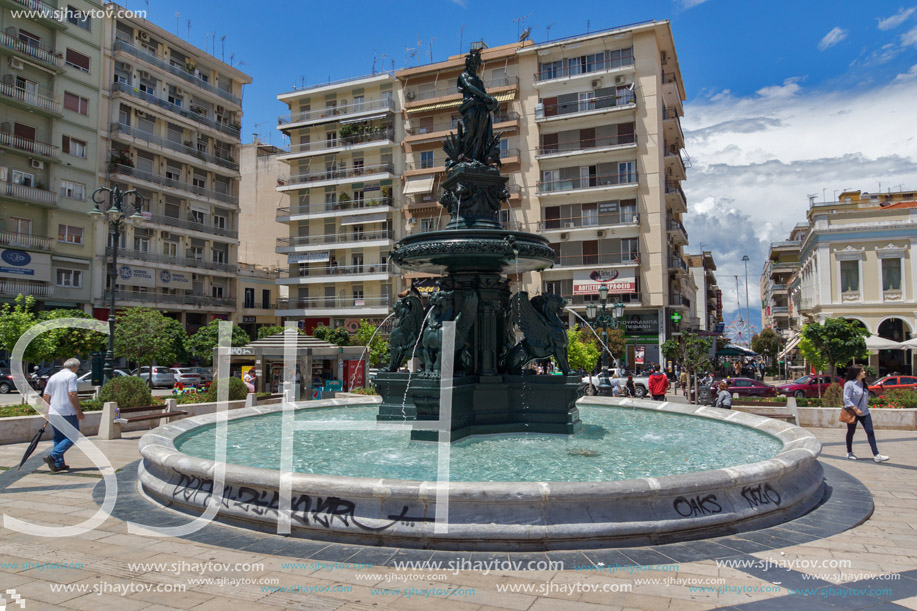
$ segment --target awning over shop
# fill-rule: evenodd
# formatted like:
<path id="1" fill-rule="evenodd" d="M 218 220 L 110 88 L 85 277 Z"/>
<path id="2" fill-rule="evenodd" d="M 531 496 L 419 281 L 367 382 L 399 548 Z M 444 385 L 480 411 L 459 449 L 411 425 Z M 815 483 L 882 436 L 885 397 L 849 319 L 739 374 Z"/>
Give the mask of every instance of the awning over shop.
<path id="1" fill-rule="evenodd" d="M 386 117 L 386 114 L 379 114 L 366 117 L 362 117 L 349 119 L 340 121 L 340 124 L 351 124 L 364 122 L 387 118 Z"/>
<path id="2" fill-rule="evenodd" d="M 870 350 L 897 349 L 906 349 L 908 346 L 902 346 L 900 342 L 895 341 L 882 338 L 876 335 L 872 335 L 865 340 L 866 348 Z"/>
<path id="3" fill-rule="evenodd" d="M 727 346 L 722 349 L 716 352 L 716 356 L 757 356 L 757 353 L 747 349 L 737 346 Z"/>
<path id="4" fill-rule="evenodd" d="M 429 176 L 427 177 L 411 178 L 406 181 L 403 192 L 404 195 L 412 195 L 432 192 L 435 176 Z"/>
<path id="5" fill-rule="evenodd" d="M 387 213 L 385 212 L 379 213 L 359 215 L 346 217 L 342 217 L 341 222 L 342 227 L 343 226 L 385 222 L 387 218 Z"/>

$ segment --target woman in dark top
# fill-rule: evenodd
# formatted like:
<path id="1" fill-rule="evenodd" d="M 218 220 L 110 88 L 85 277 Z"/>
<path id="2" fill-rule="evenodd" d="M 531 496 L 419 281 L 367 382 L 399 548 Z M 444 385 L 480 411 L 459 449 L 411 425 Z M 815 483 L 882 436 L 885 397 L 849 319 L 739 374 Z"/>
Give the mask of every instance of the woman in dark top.
<path id="1" fill-rule="evenodd" d="M 634 397 L 636 396 L 636 390 L 635 385 L 633 379 L 633 375 L 628 375 L 628 377 L 625 386 L 627 396 Z"/>

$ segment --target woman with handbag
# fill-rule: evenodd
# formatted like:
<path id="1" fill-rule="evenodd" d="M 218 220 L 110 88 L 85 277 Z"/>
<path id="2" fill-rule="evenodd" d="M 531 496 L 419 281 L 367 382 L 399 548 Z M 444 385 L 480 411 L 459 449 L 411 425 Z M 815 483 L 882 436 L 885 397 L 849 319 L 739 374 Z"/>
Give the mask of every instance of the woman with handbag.
<path id="1" fill-rule="evenodd" d="M 847 458 L 851 460 L 858 460 L 852 451 L 852 442 L 857 423 L 861 423 L 865 432 L 876 463 L 880 463 L 889 460 L 889 457 L 879 454 L 876 443 L 872 421 L 868 406 L 868 400 L 869 392 L 865 382 L 865 371 L 862 366 L 853 365 L 848 367 L 843 394 L 844 406 L 841 412 L 840 421 L 847 423 L 846 445 L 847 451 Z"/>

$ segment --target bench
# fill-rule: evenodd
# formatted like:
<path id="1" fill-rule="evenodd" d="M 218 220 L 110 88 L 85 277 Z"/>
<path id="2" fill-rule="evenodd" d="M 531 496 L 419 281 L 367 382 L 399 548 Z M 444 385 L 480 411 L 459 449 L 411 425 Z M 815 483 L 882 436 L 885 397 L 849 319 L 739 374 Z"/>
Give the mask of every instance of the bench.
<path id="1" fill-rule="evenodd" d="M 183 415 L 188 415 L 188 412 L 180 410 L 170 410 L 168 405 L 154 406 L 128 408 L 120 409 L 120 414 L 150 412 L 159 412 L 154 414 L 145 416 L 136 416 L 125 418 L 114 418 L 113 421 L 119 424 L 124 424 L 166 418 Z"/>
<path id="2" fill-rule="evenodd" d="M 121 426 L 130 423 L 159 420 L 159 427 L 168 424 L 170 418 L 178 416 L 187 416 L 188 412 L 176 409 L 177 403 L 175 399 L 166 399 L 164 406 L 149 406 L 119 409 L 116 402 L 105 402 L 99 427 L 98 438 L 108 440 L 121 438 Z M 147 414 L 145 415 L 131 415 L 124 418 L 125 414 Z M 120 411 L 119 417 L 115 416 Z"/>

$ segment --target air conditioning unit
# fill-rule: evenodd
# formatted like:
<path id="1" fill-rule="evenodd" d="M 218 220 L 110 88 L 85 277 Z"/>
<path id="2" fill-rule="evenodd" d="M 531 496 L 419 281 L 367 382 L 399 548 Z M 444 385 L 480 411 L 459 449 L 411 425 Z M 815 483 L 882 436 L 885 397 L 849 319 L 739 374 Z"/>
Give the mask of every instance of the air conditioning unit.
<path id="1" fill-rule="evenodd" d="M 537 103 L 535 106 L 535 113 L 536 119 L 539 118 L 544 118 L 544 104 L 542 103 Z"/>
<path id="2" fill-rule="evenodd" d="M 412 100 L 416 97 L 417 97 L 417 94 L 412 91 L 408 91 L 408 92 L 404 94 L 405 99 Z"/>
<path id="3" fill-rule="evenodd" d="M 25 68 L 24 62 L 20 59 L 12 56 L 9 60 L 9 65 L 11 69 L 16 70 L 21 70 Z"/>
<path id="4" fill-rule="evenodd" d="M 139 37 L 140 39 L 145 41 L 149 39 L 149 34 L 146 32 L 143 31 L 139 32 Z"/>
<path id="5" fill-rule="evenodd" d="M 592 80 L 591 85 L 592 88 L 595 89 L 599 88 L 602 84 L 602 83 L 601 79 L 595 79 L 597 80 Z"/>
<path id="6" fill-rule="evenodd" d="M 600 238 L 604 238 L 606 235 L 606 231 L 604 230 L 601 230 L 597 231 L 597 237 Z"/>
<path id="7" fill-rule="evenodd" d="M 182 89 L 180 88 L 176 88 L 176 94 L 178 95 L 182 95 L 184 93 Z"/>
<path id="8" fill-rule="evenodd" d="M 615 84 L 623 84 L 625 81 L 625 77 L 623 76 L 616 76 L 615 79 Z"/>
<path id="9" fill-rule="evenodd" d="M 150 80 L 151 78 L 151 74 L 145 71 L 140 71 L 140 78 L 143 79 Z"/>
<path id="10" fill-rule="evenodd" d="M 564 227 L 567 228 L 574 228 L 575 226 L 575 222 L 573 221 L 565 221 L 564 223 Z"/>
<path id="11" fill-rule="evenodd" d="M 561 233 L 560 235 L 560 239 L 563 240 L 568 240 L 569 238 L 569 234 L 567 233 Z"/>
<path id="12" fill-rule="evenodd" d="M 37 169 L 44 169 L 45 165 L 43 161 L 34 159 L 30 159 L 30 164 L 32 168 Z"/>

